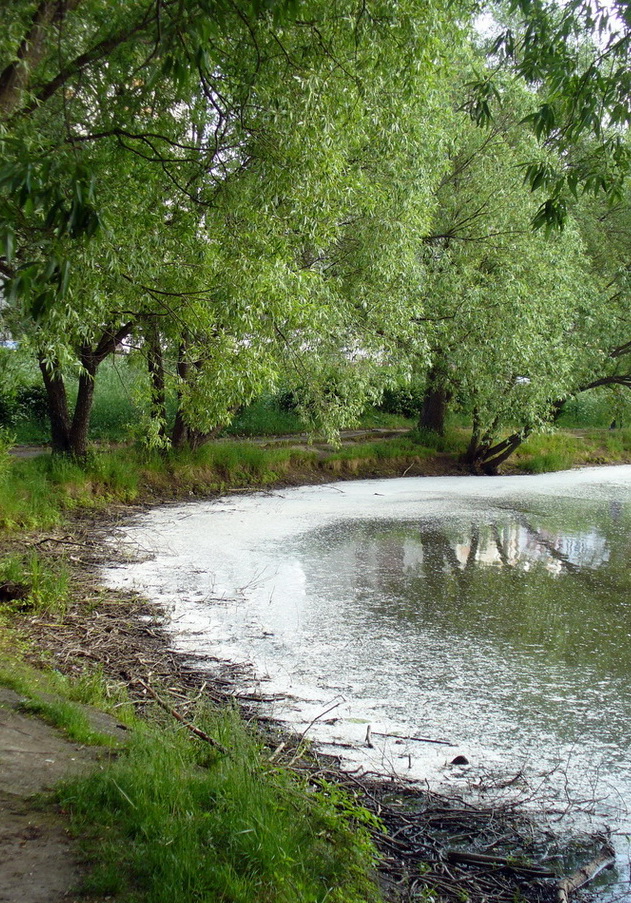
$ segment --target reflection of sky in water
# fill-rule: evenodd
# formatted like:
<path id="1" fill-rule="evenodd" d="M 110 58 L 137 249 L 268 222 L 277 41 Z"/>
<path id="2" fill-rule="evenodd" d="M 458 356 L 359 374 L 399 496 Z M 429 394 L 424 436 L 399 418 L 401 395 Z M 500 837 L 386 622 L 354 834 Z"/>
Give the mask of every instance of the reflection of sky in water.
<path id="1" fill-rule="evenodd" d="M 336 706 L 309 729 L 310 735 L 325 743 L 337 740 L 358 747 L 348 757 L 366 767 L 452 783 L 460 778 L 446 763 L 460 751 L 472 761 L 469 773 L 525 771 L 531 777 L 561 766 L 545 783 L 550 806 L 558 806 L 568 786 L 575 797 L 607 797 L 598 805 L 605 817 L 631 831 L 624 800 L 631 799 L 631 766 L 627 759 L 631 730 L 631 652 L 628 561 L 631 488 L 631 466 L 532 478 L 431 478 L 338 484 L 155 510 L 128 531 L 130 538 L 158 557 L 110 573 L 114 583 L 141 588 L 171 608 L 174 643 L 182 650 L 253 664 L 264 692 L 290 694 L 274 711 L 302 729 L 330 705 Z M 450 739 L 454 747 L 382 739 L 371 751 L 362 749 L 367 723 L 375 733 Z"/>

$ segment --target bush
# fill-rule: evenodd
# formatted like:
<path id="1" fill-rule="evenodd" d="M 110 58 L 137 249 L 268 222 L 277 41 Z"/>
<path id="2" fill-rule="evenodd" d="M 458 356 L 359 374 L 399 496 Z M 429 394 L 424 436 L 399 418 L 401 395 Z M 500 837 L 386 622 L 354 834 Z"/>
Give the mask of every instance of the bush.
<path id="1" fill-rule="evenodd" d="M 423 403 L 424 392 L 419 387 L 399 387 L 385 390 L 379 408 L 382 412 L 404 416 L 411 419 L 418 419 Z"/>
<path id="2" fill-rule="evenodd" d="M 32 419 L 39 422 L 45 421 L 48 415 L 48 402 L 46 390 L 43 385 L 32 385 L 18 388 L 16 397 L 16 401 L 19 419 Z"/>

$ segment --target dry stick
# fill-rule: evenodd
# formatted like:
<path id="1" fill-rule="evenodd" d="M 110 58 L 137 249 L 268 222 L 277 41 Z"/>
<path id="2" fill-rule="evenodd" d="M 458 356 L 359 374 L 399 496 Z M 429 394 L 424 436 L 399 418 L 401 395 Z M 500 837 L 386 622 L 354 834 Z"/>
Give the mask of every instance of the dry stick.
<path id="1" fill-rule="evenodd" d="M 229 755 L 228 750 L 216 740 L 205 732 L 190 722 L 186 720 L 183 716 L 157 695 L 153 689 L 141 679 L 137 679 L 138 684 L 143 687 L 146 692 L 168 713 L 195 735 L 224 754 Z"/>
<path id="2" fill-rule="evenodd" d="M 442 739 L 434 739 L 421 737 L 407 736 L 371 731 L 372 736 L 379 736 L 389 738 L 426 743 L 445 745 L 453 747 L 457 745 L 449 741 Z"/>
<path id="3" fill-rule="evenodd" d="M 319 720 L 341 705 L 345 700 L 342 698 L 335 702 L 311 720 L 300 736 L 300 741 L 304 740 L 305 736 L 312 726 Z"/>
<path id="4" fill-rule="evenodd" d="M 511 861 L 504 857 L 498 857 L 485 854 L 480 854 L 451 850 L 446 853 L 448 861 L 456 863 L 474 864 L 488 866 L 493 866 L 511 870 L 511 871 L 532 876 L 550 878 L 555 876 L 554 872 L 545 868 L 533 865 L 520 865 Z"/>
<path id="5" fill-rule="evenodd" d="M 615 861 L 615 856 L 611 847 L 605 847 L 598 856 L 586 865 L 577 870 L 572 876 L 563 879 L 559 882 L 558 891 L 558 903 L 569 903 L 570 894 L 572 894 L 582 886 L 590 882 L 602 871 L 612 866 Z"/>

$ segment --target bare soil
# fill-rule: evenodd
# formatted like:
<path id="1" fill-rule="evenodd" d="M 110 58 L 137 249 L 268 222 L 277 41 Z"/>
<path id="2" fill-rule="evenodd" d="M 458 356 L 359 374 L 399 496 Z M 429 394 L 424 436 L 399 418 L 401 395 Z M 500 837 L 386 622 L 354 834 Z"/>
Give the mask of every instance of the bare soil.
<path id="1" fill-rule="evenodd" d="M 68 741 L 56 730 L 39 719 L 21 712 L 22 698 L 11 690 L 0 688 L 0 903 L 50 903 L 78 901 L 74 893 L 86 868 L 68 833 L 65 818 L 50 801 L 50 790 L 62 779 L 84 773 L 98 766 L 108 754 L 104 749 L 77 745 Z M 108 717 L 95 711 L 94 718 L 102 731 Z"/>

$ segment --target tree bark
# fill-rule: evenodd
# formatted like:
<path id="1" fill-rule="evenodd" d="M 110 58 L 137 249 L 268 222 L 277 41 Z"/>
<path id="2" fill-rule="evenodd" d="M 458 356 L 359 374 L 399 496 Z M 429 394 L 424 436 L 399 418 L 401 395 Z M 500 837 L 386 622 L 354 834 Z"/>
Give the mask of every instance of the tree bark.
<path id="1" fill-rule="evenodd" d="M 435 386 L 430 384 L 425 391 L 421 415 L 419 422 L 419 427 L 423 429 L 430 430 L 441 436 L 445 434 L 445 424 L 447 411 L 450 395 L 443 386 Z"/>
<path id="2" fill-rule="evenodd" d="M 147 345 L 147 363 L 151 385 L 151 416 L 159 419 L 159 428 L 158 435 L 162 440 L 166 435 L 166 422 L 167 418 L 166 407 L 166 397 L 164 363 L 160 339 L 160 335 L 155 323 L 150 323 L 146 329 L 145 338 Z"/>
<path id="3" fill-rule="evenodd" d="M 47 395 L 49 417 L 51 433 L 51 446 L 54 453 L 69 454 L 71 449 L 70 434 L 70 419 L 66 389 L 64 381 L 58 362 L 47 363 L 40 353 L 38 360 Z"/>
<path id="4" fill-rule="evenodd" d="M 441 368 L 434 366 L 429 370 L 419 422 L 419 428 L 433 431 L 442 437 L 445 432 L 445 424 L 448 406 L 452 396 L 452 392 L 448 390 L 442 375 Z"/>
<path id="5" fill-rule="evenodd" d="M 96 372 L 100 363 L 89 345 L 82 348 L 81 361 L 83 369 L 80 375 L 78 392 L 70 432 L 70 453 L 79 458 L 85 458 L 88 451 L 88 442 L 89 428 L 93 404 Z"/>

